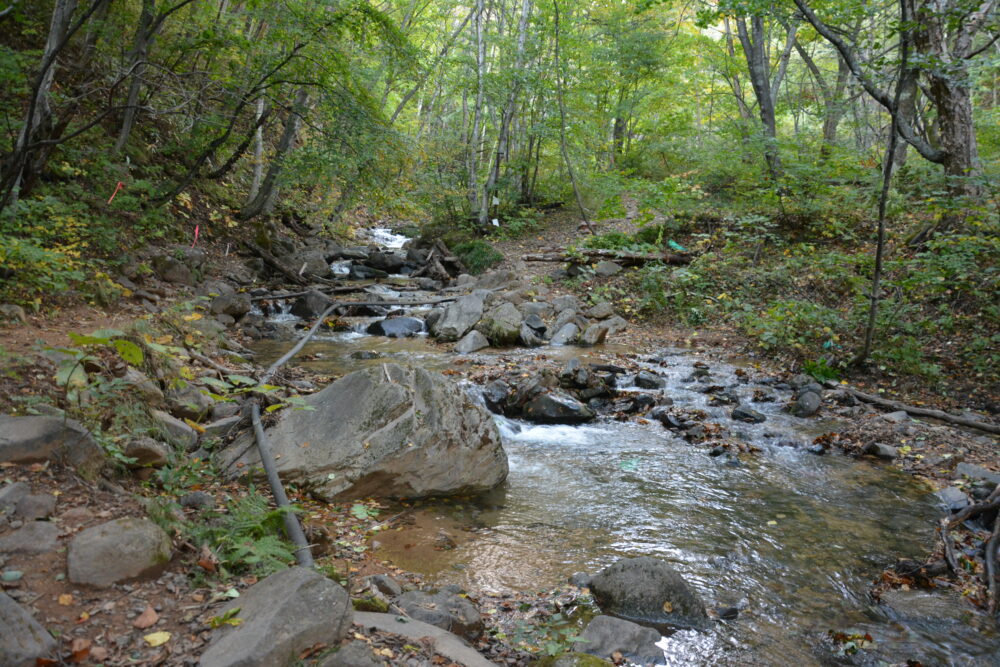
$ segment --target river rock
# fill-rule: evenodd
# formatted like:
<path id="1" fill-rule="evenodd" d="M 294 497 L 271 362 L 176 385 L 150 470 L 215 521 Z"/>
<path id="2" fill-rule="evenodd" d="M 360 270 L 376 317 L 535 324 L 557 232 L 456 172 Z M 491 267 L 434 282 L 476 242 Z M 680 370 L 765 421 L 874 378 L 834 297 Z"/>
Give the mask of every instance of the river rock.
<path id="1" fill-rule="evenodd" d="M 609 260 L 602 260 L 597 263 L 594 268 L 594 271 L 597 276 L 604 277 L 611 277 L 621 272 L 624 268 L 619 264 Z"/>
<path id="2" fill-rule="evenodd" d="M 278 460 L 278 471 L 283 479 L 309 489 L 313 495 L 328 501 L 369 496 L 407 498 L 475 493 L 490 490 L 506 478 L 508 467 L 497 427 L 487 410 L 473 403 L 461 387 L 439 373 L 387 364 L 353 372 L 304 400 L 314 411 L 286 411 L 269 433 L 271 447 Z M 248 443 L 244 436 L 218 456 L 222 467 L 238 474 L 237 462 L 245 463 L 248 469 L 259 464 L 255 447 L 240 455 Z"/>
<path id="3" fill-rule="evenodd" d="M 383 661 L 375 656 L 373 647 L 363 641 L 355 640 L 343 646 L 331 655 L 327 656 L 319 663 L 319 667 L 384 667 Z"/>
<path id="4" fill-rule="evenodd" d="M 406 261 L 404 257 L 391 251 L 374 250 L 369 252 L 368 258 L 365 262 L 366 266 L 386 272 L 390 274 L 398 273 Z"/>
<path id="5" fill-rule="evenodd" d="M 524 301 L 518 306 L 518 310 L 527 318 L 533 315 L 542 318 L 551 317 L 554 311 L 553 305 L 545 301 Z"/>
<path id="6" fill-rule="evenodd" d="M 970 504 L 970 500 L 967 494 L 957 487 L 953 486 L 949 486 L 941 489 L 936 492 L 939 500 L 946 510 L 952 513 L 958 512 L 966 507 Z"/>
<path id="7" fill-rule="evenodd" d="M 513 390 L 510 385 L 502 380 L 498 379 L 491 382 L 484 387 L 482 394 L 485 404 L 490 411 L 499 414 L 504 414 L 507 400 Z"/>
<path id="8" fill-rule="evenodd" d="M 0 486 L 0 515 L 6 512 L 13 512 L 20 500 L 30 493 L 30 486 L 24 482 L 14 482 Z"/>
<path id="9" fill-rule="evenodd" d="M 42 416 L 28 416 L 16 417 L 0 414 L 0 462 L 24 463 L 39 462 L 48 460 L 71 467 L 84 476 L 93 476 L 102 468 L 106 460 L 105 452 L 93 439 L 88 430 L 75 420 Z"/>
<path id="10" fill-rule="evenodd" d="M 438 591 L 429 592 L 415 591 L 407 592 L 394 599 L 394 604 L 411 617 L 453 633 L 471 641 L 479 637 L 483 630 L 483 623 L 480 611 L 466 598 L 461 596 L 461 590 L 456 586 L 450 586 Z"/>
<path id="11" fill-rule="evenodd" d="M 598 345 L 603 343 L 608 333 L 608 328 L 605 324 L 599 323 L 593 323 L 588 326 L 580 337 L 579 342 L 581 345 L 588 346 Z"/>
<path id="12" fill-rule="evenodd" d="M 590 408 L 566 393 L 561 391 L 551 391 L 538 394 L 523 405 L 523 418 L 538 423 L 554 423 L 571 424 L 587 422 L 595 418 L 595 413 Z"/>
<path id="13" fill-rule="evenodd" d="M 53 552 L 58 548 L 58 538 L 61 531 L 55 524 L 45 521 L 26 521 L 22 527 L 7 535 L 0 537 L 0 554 L 39 554 Z"/>
<path id="14" fill-rule="evenodd" d="M 814 415 L 819 409 L 821 401 L 819 393 L 811 391 L 804 391 L 799 393 L 798 397 L 789 409 L 789 412 L 795 416 L 804 418 Z"/>
<path id="15" fill-rule="evenodd" d="M 704 605 L 692 588 L 686 583 L 680 574 L 665 562 L 649 557 L 622 559 L 594 576 L 589 587 L 595 600 L 603 612 L 648 626 L 666 626 L 693 629 L 705 629 L 709 624 Z"/>
<path id="16" fill-rule="evenodd" d="M 580 306 L 579 299 L 573 295 L 560 295 L 552 298 L 551 301 L 555 312 L 561 312 L 567 310 L 579 310 Z"/>
<path id="17" fill-rule="evenodd" d="M 50 494 L 29 494 L 24 496 L 18 501 L 15 509 L 14 516 L 19 519 L 26 522 L 48 519 L 54 514 L 57 500 L 55 496 Z"/>
<path id="18" fill-rule="evenodd" d="M 330 276 L 332 271 L 326 257 L 326 253 L 319 250 L 308 250 L 301 252 L 281 257 L 280 260 L 287 270 L 298 275 L 308 275 L 320 278 L 326 278 Z"/>
<path id="19" fill-rule="evenodd" d="M 316 290 L 312 290 L 307 293 L 297 298 L 293 304 L 290 311 L 295 316 L 306 319 L 318 317 L 322 313 L 330 306 L 332 302 L 328 296 Z"/>
<path id="20" fill-rule="evenodd" d="M 387 278 L 389 274 L 382 270 L 362 265 L 354 264 L 350 267 L 348 278 L 354 280 L 366 280 Z"/>
<path id="21" fill-rule="evenodd" d="M 881 443 L 869 443 L 864 449 L 864 453 L 874 456 L 881 459 L 890 460 L 897 458 L 898 454 L 897 448 L 892 446 Z"/>
<path id="22" fill-rule="evenodd" d="M 553 345 L 569 345 L 575 343 L 580 335 L 580 331 L 576 324 L 570 322 L 558 328 L 549 342 Z"/>
<path id="23" fill-rule="evenodd" d="M 611 304 L 605 301 L 597 304 L 588 309 L 585 314 L 589 318 L 601 320 L 606 319 L 614 315 L 614 310 Z"/>
<path id="24" fill-rule="evenodd" d="M 158 410 L 151 410 L 150 415 L 157 424 L 163 436 L 185 450 L 189 450 L 193 449 L 198 439 L 198 433 L 190 426 L 166 412 Z"/>
<path id="25" fill-rule="evenodd" d="M 188 385 L 182 388 L 168 391 L 166 395 L 167 406 L 171 414 L 183 419 L 184 418 L 197 422 L 209 415 L 215 402 L 204 389 L 195 385 Z"/>
<path id="26" fill-rule="evenodd" d="M 624 318 L 618 315 L 615 315 L 603 321 L 603 324 L 607 327 L 608 335 L 614 335 L 627 329 L 629 323 Z"/>
<path id="27" fill-rule="evenodd" d="M 122 382 L 129 386 L 129 392 L 141 399 L 144 404 L 154 407 L 159 407 L 163 405 L 165 398 L 163 393 L 158 384 L 142 372 L 133 368 L 129 367 L 121 379 Z"/>
<path id="28" fill-rule="evenodd" d="M 527 324 L 527 320 L 521 323 L 518 340 L 524 347 L 537 347 L 543 345 L 545 342 L 543 335 Z"/>
<path id="29" fill-rule="evenodd" d="M 459 354 L 469 354 L 484 348 L 489 347 L 489 341 L 483 334 L 476 330 L 472 330 L 463 337 L 455 346 L 455 351 Z"/>
<path id="30" fill-rule="evenodd" d="M 75 535 L 70 544 L 67 559 L 68 578 L 74 583 L 105 587 L 121 581 L 154 573 L 166 566 L 171 556 L 171 541 L 165 532 L 151 520 L 126 517 L 88 528 Z"/>
<path id="31" fill-rule="evenodd" d="M 59 643 L 32 617 L 30 613 L 5 593 L 0 592 L 0 663 L 6 667 L 33 667 L 37 664 L 42 664 L 42 659 L 54 658 Z M 50 664 L 57 664 L 54 659 Z"/>
<path id="32" fill-rule="evenodd" d="M 152 256 L 150 262 L 154 271 L 159 278 L 167 282 L 193 286 L 198 282 L 203 271 L 206 255 L 202 250 L 183 246 L 177 246 L 166 249 L 160 254 Z"/>
<path id="33" fill-rule="evenodd" d="M 212 300 L 210 306 L 210 312 L 217 315 L 224 314 L 237 319 L 250 312 L 252 305 L 249 295 L 242 293 L 232 293 L 228 294 L 221 294 Z"/>
<path id="34" fill-rule="evenodd" d="M 483 314 L 483 294 L 475 293 L 460 297 L 457 301 L 449 305 L 444 311 L 441 317 L 433 326 L 432 333 L 437 337 L 445 341 L 457 341 L 478 323 Z"/>
<path id="35" fill-rule="evenodd" d="M 408 618 L 395 614 L 364 612 L 354 612 L 355 624 L 367 629 L 401 636 L 411 641 L 419 642 L 432 648 L 435 652 L 457 664 L 466 667 L 493 667 L 494 663 L 490 662 L 456 635 L 442 629 L 419 620 Z"/>
<path id="36" fill-rule="evenodd" d="M 132 466 L 137 467 L 161 467 L 167 464 L 172 450 L 169 445 L 149 437 L 139 437 L 129 440 L 124 451 L 125 456 L 136 459 Z"/>
<path id="37" fill-rule="evenodd" d="M 656 374 L 646 370 L 642 370 L 637 375 L 635 381 L 636 386 L 646 389 L 655 390 L 664 388 L 666 385 L 666 379 Z"/>
<path id="38" fill-rule="evenodd" d="M 520 333 L 522 315 L 515 305 L 507 300 L 486 312 L 475 328 L 484 335 L 493 346 L 504 346 L 513 345 L 517 340 Z"/>
<path id="39" fill-rule="evenodd" d="M 576 645 L 579 650 L 609 660 L 614 653 L 619 653 L 630 662 L 646 667 L 664 662 L 663 650 L 655 645 L 661 638 L 660 632 L 648 627 L 644 627 L 626 620 L 605 615 L 599 615 L 593 618 L 581 634 L 581 639 L 586 640 Z"/>
<path id="40" fill-rule="evenodd" d="M 737 406 L 731 413 L 731 418 L 735 420 L 750 423 L 762 423 L 766 421 L 766 416 L 759 412 L 744 406 Z"/>
<path id="41" fill-rule="evenodd" d="M 200 667 L 284 667 L 295 662 L 301 652 L 318 644 L 332 645 L 346 636 L 352 621 L 352 611 L 349 596 L 341 586 L 313 570 L 300 567 L 292 567 L 263 579 L 217 611 L 220 616 L 238 608 L 237 616 L 244 621 L 237 626 L 224 625 L 213 632 L 212 640 L 200 659 Z"/>
<path id="42" fill-rule="evenodd" d="M 891 423 L 900 423 L 910 421 L 910 415 L 905 411 L 902 410 L 894 412 L 881 414 L 882 419 Z"/>
<path id="43" fill-rule="evenodd" d="M 418 318 L 412 317 L 392 317 L 375 322 L 368 326 L 366 330 L 368 334 L 395 338 L 411 337 L 424 331 L 424 321 Z"/>

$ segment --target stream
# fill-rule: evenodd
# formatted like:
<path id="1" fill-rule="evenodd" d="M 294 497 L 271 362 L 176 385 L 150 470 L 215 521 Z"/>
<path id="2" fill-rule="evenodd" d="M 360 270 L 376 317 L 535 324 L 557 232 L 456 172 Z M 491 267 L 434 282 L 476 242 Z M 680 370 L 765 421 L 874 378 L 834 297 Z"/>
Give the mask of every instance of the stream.
<path id="1" fill-rule="evenodd" d="M 648 555 L 670 562 L 711 606 L 740 608 L 738 620 L 718 623 L 710 632 L 680 631 L 665 639 L 665 665 L 769 664 L 880 664 L 845 662 L 821 642 L 828 631 L 870 633 L 875 641 L 874 653 L 890 663 L 917 657 L 925 664 L 1000 665 L 1000 643 L 995 624 L 953 600 L 909 593 L 928 612 L 915 614 L 872 603 L 866 593 L 873 580 L 898 557 L 922 559 L 932 543 L 940 510 L 930 489 L 891 467 L 855 461 L 834 453 L 819 457 L 789 442 L 807 443 L 820 434 L 837 430 L 837 422 L 794 418 L 780 409 L 791 393 L 772 389 L 776 402 L 749 403 L 757 384 L 740 381 L 737 365 L 709 361 L 713 383 L 736 386 L 742 402 L 767 415 L 766 423 L 751 425 L 730 420 L 731 407 L 710 405 L 689 379 L 700 357 L 689 349 L 666 349 L 640 364 L 668 379 L 663 391 L 678 407 L 700 409 L 741 440 L 761 450 L 752 455 L 711 457 L 704 446 L 692 445 L 655 422 L 599 420 L 583 426 L 539 425 L 496 417 L 511 469 L 507 482 L 482 498 L 422 503 L 407 528 L 378 534 L 375 555 L 436 584 L 455 583 L 475 592 L 536 591 L 563 585 L 574 571 L 593 573 L 622 557 Z M 393 340 L 352 331 L 328 334 L 308 344 L 296 364 L 329 376 L 388 361 L 440 370 L 459 367 L 454 354 L 420 336 Z M 487 350 L 464 358 L 470 363 L 495 364 L 497 354 L 528 369 L 539 354 L 555 360 L 612 361 L 633 351 L 623 345 L 606 346 Z M 255 350 L 265 364 L 287 348 L 287 343 L 260 341 Z M 455 545 L 451 550 L 436 550 L 431 546 L 442 531 Z M 357 359 L 361 352 L 383 355 L 373 359 Z M 358 329 L 377 318 L 356 320 Z"/>

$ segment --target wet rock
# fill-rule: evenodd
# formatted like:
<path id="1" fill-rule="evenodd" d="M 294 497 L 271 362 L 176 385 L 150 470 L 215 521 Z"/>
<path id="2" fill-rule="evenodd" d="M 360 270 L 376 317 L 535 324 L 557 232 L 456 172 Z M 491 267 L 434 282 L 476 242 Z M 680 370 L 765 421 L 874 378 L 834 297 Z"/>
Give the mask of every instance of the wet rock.
<path id="1" fill-rule="evenodd" d="M 826 453 L 826 449 L 823 445 L 815 444 L 806 448 L 806 451 L 812 454 L 821 456 Z"/>
<path id="2" fill-rule="evenodd" d="M 509 384 L 502 380 L 497 379 L 491 382 L 485 386 L 482 392 L 484 402 L 490 411 L 499 414 L 503 414 L 507 400 L 511 393 L 512 389 Z"/>
<path id="3" fill-rule="evenodd" d="M 592 578 L 588 573 L 582 572 L 577 572 L 570 576 L 567 581 L 572 585 L 579 588 L 589 588 Z"/>
<path id="4" fill-rule="evenodd" d="M 389 274 L 397 273 L 402 269 L 406 259 L 402 256 L 396 253 L 389 251 L 374 250 L 369 252 L 368 258 L 365 262 L 366 266 L 383 271 Z"/>
<path id="5" fill-rule="evenodd" d="M 561 371 L 559 377 L 561 385 L 567 388 L 586 388 L 592 383 L 592 377 L 588 368 L 584 366 L 579 358 L 575 357 L 570 359 Z"/>
<path id="6" fill-rule="evenodd" d="M 455 346 L 455 352 L 459 354 L 469 354 L 484 348 L 489 347 L 489 341 L 483 334 L 476 330 L 472 330 L 463 337 Z"/>
<path id="7" fill-rule="evenodd" d="M 810 417 L 815 414 L 819 409 L 821 401 L 819 393 L 811 391 L 805 391 L 800 393 L 794 403 L 790 406 L 789 411 L 792 415 L 802 418 Z"/>
<path id="8" fill-rule="evenodd" d="M 188 425 L 182 421 L 165 412 L 158 410 L 151 410 L 150 415 L 157 424 L 162 434 L 178 446 L 186 450 L 190 450 L 196 445 L 198 438 L 198 433 Z"/>
<path id="9" fill-rule="evenodd" d="M 959 512 L 970 504 L 969 497 L 960 488 L 953 486 L 949 486 L 935 492 L 944 508 L 951 513 Z"/>
<path id="10" fill-rule="evenodd" d="M 623 269 L 621 265 L 615 262 L 608 260 L 602 260 L 595 265 L 594 271 L 597 276 L 604 277 L 610 277 L 620 273 Z"/>
<path id="11" fill-rule="evenodd" d="M 604 324 L 595 323 L 588 325 L 579 339 L 579 344 L 585 346 L 591 346 L 598 345 L 603 343 L 608 333 L 608 327 Z"/>
<path id="12" fill-rule="evenodd" d="M 962 462 L 955 467 L 955 479 L 967 478 L 974 481 L 984 481 L 993 486 L 1000 485 L 1000 473 L 989 470 L 981 466 Z"/>
<path id="13" fill-rule="evenodd" d="M 897 448 L 880 443 L 869 443 L 864 449 L 864 453 L 874 456 L 881 459 L 891 460 L 897 458 L 898 454 Z"/>
<path id="14" fill-rule="evenodd" d="M 858 401 L 854 395 L 847 391 L 842 389 L 838 389 L 827 393 L 827 398 L 837 405 L 848 407 L 852 407 L 858 405 Z"/>
<path id="15" fill-rule="evenodd" d="M 703 603 L 678 572 L 665 562 L 649 557 L 622 559 L 599 573 L 593 578 L 590 588 L 595 600 L 603 612 L 645 625 L 703 629 L 708 626 L 708 618 Z"/>
<path id="16" fill-rule="evenodd" d="M 358 350 L 350 354 L 350 359 L 363 360 L 368 360 L 382 358 L 384 355 L 378 352 L 370 350 Z"/>
<path id="17" fill-rule="evenodd" d="M 486 337 L 493 346 L 504 346 L 513 345 L 517 340 L 520 333 L 522 314 L 511 302 L 505 301 L 485 313 L 475 328 Z"/>
<path id="18" fill-rule="evenodd" d="M 58 548 L 58 538 L 61 530 L 55 524 L 45 521 L 26 521 L 24 525 L 13 532 L 0 538 L 0 554 L 39 554 L 53 552 Z"/>
<path id="19" fill-rule="evenodd" d="M 42 664 L 44 659 L 56 657 L 58 643 L 31 615 L 26 609 L 21 606 L 5 593 L 0 592 L 0 664 L 10 667 L 33 667 L 37 664 Z M 50 664 L 56 664 L 57 660 L 52 660 Z"/>
<path id="20" fill-rule="evenodd" d="M 659 631 L 641 626 L 626 620 L 605 615 L 599 615 L 593 618 L 581 634 L 582 641 L 577 646 L 578 650 L 603 658 L 610 659 L 615 653 L 619 653 L 631 663 L 646 666 L 664 663 L 664 651 L 655 645 L 662 638 Z"/>
<path id="21" fill-rule="evenodd" d="M 523 418 L 538 423 L 558 423 L 569 424 L 582 423 L 593 420 L 596 415 L 590 408 L 571 396 L 561 391 L 551 391 L 539 394 L 524 404 L 523 411 Z"/>
<path id="22" fill-rule="evenodd" d="M 0 414 L 0 462 L 25 463 L 51 461 L 72 467 L 85 476 L 92 476 L 102 468 L 106 460 L 106 455 L 103 450 L 93 439 L 88 430 L 76 421 L 53 417 L 37 416 L 15 417 Z"/>
<path id="23" fill-rule="evenodd" d="M 389 274 L 382 270 L 362 265 L 355 264 L 350 267 L 348 278 L 354 280 L 367 280 L 387 278 Z"/>
<path id="24" fill-rule="evenodd" d="M 352 373 L 305 399 L 314 411 L 285 411 L 268 433 L 282 479 L 310 488 L 312 494 L 327 501 L 368 496 L 407 498 L 473 493 L 489 490 L 504 480 L 507 474 L 507 461 L 496 425 L 488 411 L 473 403 L 458 384 L 437 373 L 385 363 Z M 218 461 L 231 476 L 240 474 L 239 461 L 247 471 L 259 465 L 256 448 L 247 448 L 249 433 L 221 452 Z M 311 447 L 301 448 L 301 442 L 309 442 Z"/>
<path id="25" fill-rule="evenodd" d="M 766 417 L 761 413 L 744 406 L 738 406 L 732 411 L 731 416 L 732 419 L 749 423 L 762 423 L 766 421 Z"/>
<path id="26" fill-rule="evenodd" d="M 214 497 L 209 493 L 202 491 L 195 491 L 184 495 L 178 501 L 181 506 L 189 509 L 213 509 L 216 505 Z"/>
<path id="27" fill-rule="evenodd" d="M 597 657 L 590 654 L 575 652 L 570 652 L 546 657 L 534 663 L 534 667 L 613 667 L 614 663 Z"/>
<path id="28" fill-rule="evenodd" d="M 738 394 L 734 391 L 730 390 L 726 390 L 712 396 L 709 401 L 710 405 L 740 405 L 740 400 Z"/>
<path id="29" fill-rule="evenodd" d="M 364 261 L 368 259 L 368 248 L 363 246 L 349 246 L 341 248 L 337 254 L 339 259 Z"/>
<path id="30" fill-rule="evenodd" d="M 483 314 L 483 295 L 475 292 L 472 294 L 463 296 L 447 307 L 441 317 L 432 327 L 432 333 L 440 339 L 447 341 L 457 341 L 478 323 Z"/>
<path id="31" fill-rule="evenodd" d="M 891 423 L 898 423 L 910 421 L 910 415 L 905 411 L 897 411 L 895 412 L 882 414 L 880 418 Z"/>
<path id="32" fill-rule="evenodd" d="M 197 422 L 209 415 L 215 402 L 202 387 L 194 385 L 188 385 L 180 389 L 168 391 L 166 395 L 167 405 L 170 413 L 180 418 L 185 418 Z"/>
<path id="33" fill-rule="evenodd" d="M 316 290 L 312 290 L 296 299 L 290 310 L 291 314 L 304 319 L 316 318 L 328 308 L 332 302 L 328 296 Z"/>
<path id="34" fill-rule="evenodd" d="M 635 382 L 636 386 L 646 389 L 655 390 L 664 388 L 667 384 L 666 379 L 656 374 L 646 370 L 642 370 L 636 375 Z"/>
<path id="35" fill-rule="evenodd" d="M 493 667 L 493 663 L 487 660 L 458 636 L 440 628 L 416 619 L 409 619 L 398 615 L 366 612 L 355 612 L 354 619 L 356 624 L 368 629 L 402 636 L 412 641 L 415 640 L 429 645 L 435 652 L 464 667 Z"/>
<path id="36" fill-rule="evenodd" d="M 394 604 L 411 617 L 460 636 L 468 640 L 474 640 L 482 634 L 483 628 L 482 617 L 478 610 L 467 598 L 461 597 L 459 588 L 452 586 L 432 593 L 417 591 L 407 592 L 394 599 Z"/>
<path id="37" fill-rule="evenodd" d="M 658 421 L 666 427 L 673 429 L 679 429 L 683 427 L 683 422 L 672 413 L 669 405 L 661 405 L 653 408 L 648 415 L 651 419 Z"/>
<path id="38" fill-rule="evenodd" d="M 722 445 L 718 445 L 714 447 L 709 451 L 709 456 L 713 457 L 717 457 L 722 455 L 726 453 L 727 449 Z"/>
<path id="39" fill-rule="evenodd" d="M 401 587 L 397 581 L 385 574 L 367 576 L 366 580 L 369 586 L 383 595 L 390 598 L 398 596 L 403 592 Z"/>
<path id="40" fill-rule="evenodd" d="M 213 632 L 211 642 L 199 660 L 202 667 L 230 667 L 256 665 L 286 665 L 304 650 L 319 644 L 332 645 L 347 636 L 353 615 L 348 594 L 341 586 L 311 569 L 294 566 L 263 579 L 219 610 L 220 616 L 238 607 L 238 617 L 244 621 L 236 627 L 225 625 Z"/>
<path id="41" fill-rule="evenodd" d="M 576 324 L 571 322 L 563 325 L 557 329 L 549 342 L 553 345 L 569 345 L 575 343 L 580 335 L 580 331 Z"/>
<path id="42" fill-rule="evenodd" d="M 171 541 L 164 531 L 150 520 L 128 517 L 115 520 L 86 529 L 75 535 L 69 545 L 67 560 L 68 578 L 74 583 L 106 587 L 118 582 L 154 573 L 166 566 L 171 556 Z"/>
<path id="43" fill-rule="evenodd" d="M 368 326 L 366 330 L 368 334 L 395 338 L 411 337 L 424 331 L 424 324 L 423 320 L 413 317 L 394 317 L 375 322 Z"/>
<path id="44" fill-rule="evenodd" d="M 326 278 L 330 276 L 332 272 L 325 252 L 318 250 L 309 250 L 298 253 L 284 256 L 280 258 L 281 263 L 291 272 L 300 275 L 312 276 L 320 278 Z"/>
<path id="45" fill-rule="evenodd" d="M 545 342 L 543 335 L 527 324 L 527 321 L 523 321 L 521 325 L 519 335 L 519 341 L 523 346 L 530 347 L 537 347 L 543 345 Z"/>

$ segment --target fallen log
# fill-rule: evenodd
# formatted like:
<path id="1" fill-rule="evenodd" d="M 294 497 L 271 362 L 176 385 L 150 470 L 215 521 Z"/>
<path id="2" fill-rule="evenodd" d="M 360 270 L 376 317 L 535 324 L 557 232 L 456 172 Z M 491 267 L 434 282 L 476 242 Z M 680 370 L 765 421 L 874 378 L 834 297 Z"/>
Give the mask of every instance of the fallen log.
<path id="1" fill-rule="evenodd" d="M 601 249 L 581 249 L 571 253 L 562 252 L 550 253 L 532 253 L 523 255 L 521 259 L 525 261 L 548 262 L 579 262 L 581 257 L 588 260 L 599 259 L 606 259 L 614 261 L 626 266 L 636 266 L 652 262 L 660 262 L 673 265 L 685 265 L 691 262 L 692 256 L 670 253 L 642 253 Z"/>
<path id="2" fill-rule="evenodd" d="M 949 423 L 959 425 L 995 434 L 1000 434 L 1000 425 L 977 421 L 954 415 L 938 410 L 907 405 L 900 402 L 865 393 L 849 387 L 845 387 L 846 391 L 862 401 L 897 411 L 904 411 L 912 415 L 934 418 Z"/>

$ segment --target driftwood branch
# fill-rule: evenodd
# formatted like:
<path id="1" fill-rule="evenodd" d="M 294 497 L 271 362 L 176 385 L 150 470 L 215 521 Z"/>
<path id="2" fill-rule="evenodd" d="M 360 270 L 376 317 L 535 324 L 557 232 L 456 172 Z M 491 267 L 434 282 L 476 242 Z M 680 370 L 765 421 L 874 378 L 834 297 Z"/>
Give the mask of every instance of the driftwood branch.
<path id="1" fill-rule="evenodd" d="M 524 254 L 521 259 L 525 261 L 548 262 L 570 262 L 579 261 L 581 257 L 585 259 L 608 259 L 627 266 L 634 266 L 652 262 L 660 262 L 673 265 L 685 265 L 691 262 L 692 256 L 669 253 L 642 253 L 601 249 L 582 249 L 571 253 L 561 252 Z"/>
<path id="2" fill-rule="evenodd" d="M 948 423 L 967 427 L 995 434 L 1000 434 L 1000 425 L 982 422 L 954 415 L 938 410 L 907 405 L 900 402 L 865 393 L 852 388 L 844 388 L 850 393 L 862 401 L 876 405 L 896 411 L 904 411 L 912 415 L 934 418 Z"/>

